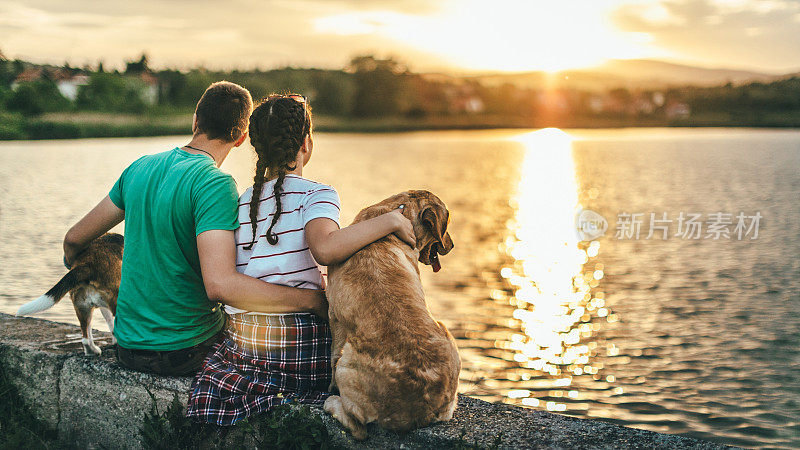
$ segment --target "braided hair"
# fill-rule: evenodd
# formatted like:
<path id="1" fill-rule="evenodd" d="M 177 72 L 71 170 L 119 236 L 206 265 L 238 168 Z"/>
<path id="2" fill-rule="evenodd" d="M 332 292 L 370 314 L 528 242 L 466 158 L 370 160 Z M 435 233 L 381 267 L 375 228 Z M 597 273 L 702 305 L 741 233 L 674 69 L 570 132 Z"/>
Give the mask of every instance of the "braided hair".
<path id="1" fill-rule="evenodd" d="M 296 168 L 297 155 L 304 142 L 306 136 L 311 134 L 311 114 L 309 104 L 303 104 L 287 95 L 272 94 L 254 109 L 250 117 L 249 132 L 251 143 L 255 149 L 257 158 L 252 196 L 249 206 L 249 213 L 252 229 L 252 241 L 244 248 L 250 251 L 257 240 L 257 216 L 263 184 L 269 179 L 276 179 L 273 190 L 276 206 L 271 223 L 266 233 L 267 240 L 272 246 L 278 243 L 278 237 L 272 230 L 277 223 L 282 212 L 281 191 L 286 174 Z"/>

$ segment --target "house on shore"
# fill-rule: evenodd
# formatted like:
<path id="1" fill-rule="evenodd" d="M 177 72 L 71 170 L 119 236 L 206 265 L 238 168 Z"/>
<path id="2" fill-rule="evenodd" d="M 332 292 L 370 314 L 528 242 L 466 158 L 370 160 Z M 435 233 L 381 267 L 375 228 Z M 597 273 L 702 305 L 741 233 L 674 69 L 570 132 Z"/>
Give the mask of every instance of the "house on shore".
<path id="1" fill-rule="evenodd" d="M 21 84 L 46 79 L 52 80 L 56 85 L 61 95 L 72 102 L 76 101 L 82 86 L 90 85 L 91 75 L 80 70 L 64 68 L 31 67 L 20 73 L 10 85 L 14 92 Z M 134 74 L 120 74 L 125 80 L 125 84 L 137 91 L 142 101 L 149 106 L 157 103 L 160 87 L 157 77 L 148 71 Z"/>
<path id="2" fill-rule="evenodd" d="M 158 79 L 150 72 L 143 72 L 135 76 L 143 84 L 139 86 L 139 94 L 141 99 L 148 105 L 153 105 L 157 103 L 160 89 Z"/>
<path id="3" fill-rule="evenodd" d="M 76 101 L 80 87 L 80 86 L 89 85 L 90 76 L 81 73 L 71 74 L 67 71 L 59 70 L 52 75 L 59 91 L 63 96 L 71 101 Z"/>

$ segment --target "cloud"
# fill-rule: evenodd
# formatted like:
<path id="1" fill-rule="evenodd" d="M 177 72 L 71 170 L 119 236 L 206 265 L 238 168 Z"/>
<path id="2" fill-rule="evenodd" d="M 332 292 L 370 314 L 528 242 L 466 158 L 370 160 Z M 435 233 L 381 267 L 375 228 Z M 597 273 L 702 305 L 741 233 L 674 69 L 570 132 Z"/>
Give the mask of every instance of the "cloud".
<path id="1" fill-rule="evenodd" d="M 287 65 L 343 67 L 353 55 L 371 51 L 383 54 L 397 54 L 416 67 L 437 65 L 435 56 L 376 33 L 366 42 L 361 34 L 334 32 L 335 23 L 326 30 L 317 28 L 314 24 L 319 19 L 339 15 L 372 13 L 379 10 L 410 17 L 437 10 L 441 1 L 415 0 L 395 2 L 388 0 L 309 0 L 273 1 L 230 0 L 223 4 L 210 0 L 145 0 L 134 2 L 111 2 L 88 0 L 28 0 L 24 1 L 0 2 L 0 48 L 9 56 L 40 62 L 60 63 L 66 60 L 77 66 L 103 59 L 108 67 L 122 67 L 124 60 L 137 57 L 142 51 L 147 52 L 153 65 L 186 68 L 201 64 L 212 68 L 257 67 L 266 68 Z"/>
<path id="2" fill-rule="evenodd" d="M 186 68 L 200 64 L 219 69 L 297 65 L 341 68 L 355 54 L 370 52 L 399 56 L 414 69 L 438 69 L 446 67 L 505 68 L 530 69 L 532 64 L 586 61 L 590 57 L 658 57 L 667 55 L 701 64 L 768 68 L 776 70 L 800 66 L 800 2 L 782 0 L 572 0 L 568 2 L 520 0 L 291 0 L 229 0 L 224 3 L 211 0 L 141 0 L 134 2 L 87 0 L 7 0 L 0 2 L 0 47 L 6 55 L 42 62 L 84 64 L 103 59 L 107 66 L 118 66 L 146 51 L 154 65 Z"/>
<path id="3" fill-rule="evenodd" d="M 631 3 L 618 7 L 612 16 L 614 22 L 621 30 L 651 35 L 653 45 L 666 49 L 685 60 L 710 66 L 738 66 L 783 72 L 800 69 L 800 23 L 797 19 L 800 14 L 800 2 L 784 0 L 662 0 Z"/>
<path id="4" fill-rule="evenodd" d="M 321 3 L 340 6 L 346 9 L 361 11 L 370 10 L 390 10 L 401 13 L 410 14 L 427 14 L 438 11 L 445 2 L 444 0 L 405 0 L 401 1 L 393 0 L 317 0 L 316 3 Z"/>

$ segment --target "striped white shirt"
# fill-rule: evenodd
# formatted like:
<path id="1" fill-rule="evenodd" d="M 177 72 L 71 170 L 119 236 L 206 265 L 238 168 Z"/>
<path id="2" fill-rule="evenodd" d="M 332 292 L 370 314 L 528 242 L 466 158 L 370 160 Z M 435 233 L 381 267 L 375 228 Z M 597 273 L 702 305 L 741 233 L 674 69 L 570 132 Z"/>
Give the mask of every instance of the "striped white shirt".
<path id="1" fill-rule="evenodd" d="M 340 201 L 337 193 L 333 187 L 290 174 L 285 177 L 281 193 L 282 212 L 273 230 L 278 237 L 278 243 L 272 246 L 265 237 L 276 208 L 273 190 L 275 180 L 265 183 L 261 193 L 257 218 L 256 243 L 249 251 L 244 248 L 252 241 L 252 228 L 249 212 L 253 189 L 249 187 L 239 198 L 239 218 L 240 226 L 235 233 L 237 245 L 237 270 L 241 273 L 270 283 L 310 289 L 321 289 L 323 284 L 321 272 L 310 251 L 306 242 L 304 228 L 309 221 L 318 218 L 328 218 L 339 224 Z M 231 314 L 246 312 L 226 305 L 225 310 Z"/>

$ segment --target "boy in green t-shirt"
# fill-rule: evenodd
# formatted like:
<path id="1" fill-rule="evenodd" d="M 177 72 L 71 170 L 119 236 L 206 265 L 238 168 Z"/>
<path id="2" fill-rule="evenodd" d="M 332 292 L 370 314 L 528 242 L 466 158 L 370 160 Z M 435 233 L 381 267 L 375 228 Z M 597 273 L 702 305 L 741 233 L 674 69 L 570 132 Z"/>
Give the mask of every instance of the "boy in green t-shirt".
<path id="1" fill-rule="evenodd" d="M 234 231 L 238 226 L 238 194 L 233 178 L 218 169 L 231 149 L 243 144 L 253 103 L 249 92 L 241 86 L 223 81 L 211 85 L 198 102 L 193 121 L 193 138 L 185 147 L 139 158 L 124 171 L 107 196 L 90 212 L 67 232 L 64 242 L 65 263 L 69 264 L 91 241 L 125 219 L 125 245 L 120 286 L 113 332 L 118 342 L 118 359 L 121 364 L 132 369 L 169 375 L 190 375 L 198 370 L 208 350 L 217 340 L 225 323 L 219 302 L 245 310 L 271 313 L 312 312 L 327 317 L 327 303 L 322 292 L 269 284 L 239 273 L 235 269 L 235 250 Z"/>

